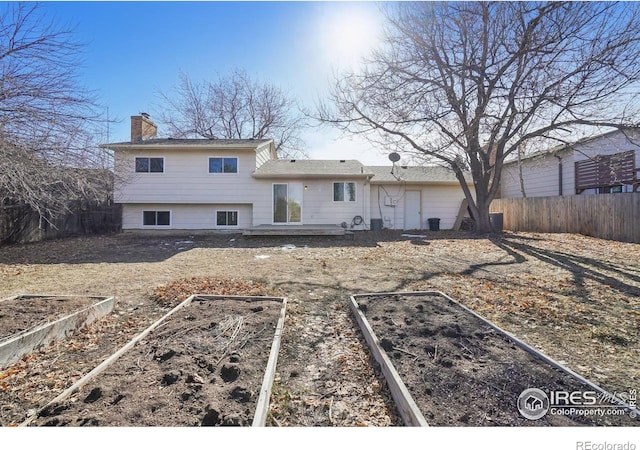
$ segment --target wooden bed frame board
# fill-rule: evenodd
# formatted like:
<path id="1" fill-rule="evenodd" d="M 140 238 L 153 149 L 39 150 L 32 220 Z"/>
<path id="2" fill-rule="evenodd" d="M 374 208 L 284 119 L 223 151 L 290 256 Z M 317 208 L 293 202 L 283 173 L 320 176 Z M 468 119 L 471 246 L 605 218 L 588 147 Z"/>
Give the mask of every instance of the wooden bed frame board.
<path id="1" fill-rule="evenodd" d="M 23 356 L 55 340 L 66 338 L 71 332 L 91 323 L 108 314 L 113 310 L 115 303 L 115 297 L 97 297 L 89 296 L 85 298 L 98 300 L 94 304 L 62 317 L 54 321 L 39 325 L 4 341 L 0 342 L 0 370 L 18 360 Z M 21 298 L 73 298 L 82 296 L 36 295 L 25 295 L 12 296 L 1 301 L 19 300 Z"/>

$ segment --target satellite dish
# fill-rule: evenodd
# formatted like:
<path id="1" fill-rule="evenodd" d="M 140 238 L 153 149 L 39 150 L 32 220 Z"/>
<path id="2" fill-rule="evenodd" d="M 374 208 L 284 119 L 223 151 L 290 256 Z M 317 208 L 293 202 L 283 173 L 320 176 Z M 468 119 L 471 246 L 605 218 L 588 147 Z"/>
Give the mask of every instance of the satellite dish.
<path id="1" fill-rule="evenodd" d="M 390 153 L 388 157 L 390 161 L 394 163 L 399 161 L 400 160 L 400 156 L 398 153 L 394 152 L 392 153 Z"/>

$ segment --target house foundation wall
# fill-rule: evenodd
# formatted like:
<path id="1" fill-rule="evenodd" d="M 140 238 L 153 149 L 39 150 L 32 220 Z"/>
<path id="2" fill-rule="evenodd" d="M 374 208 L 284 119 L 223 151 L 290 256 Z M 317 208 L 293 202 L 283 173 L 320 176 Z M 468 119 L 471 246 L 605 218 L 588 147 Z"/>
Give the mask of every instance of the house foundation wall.
<path id="1" fill-rule="evenodd" d="M 123 204 L 123 222 L 122 227 L 123 231 L 132 230 L 239 230 L 252 226 L 252 205 L 242 204 L 181 204 L 159 203 L 148 203 L 144 204 Z M 143 225 L 143 211 L 170 211 L 170 225 Z M 217 225 L 217 215 L 218 211 L 237 212 L 237 225 Z"/>

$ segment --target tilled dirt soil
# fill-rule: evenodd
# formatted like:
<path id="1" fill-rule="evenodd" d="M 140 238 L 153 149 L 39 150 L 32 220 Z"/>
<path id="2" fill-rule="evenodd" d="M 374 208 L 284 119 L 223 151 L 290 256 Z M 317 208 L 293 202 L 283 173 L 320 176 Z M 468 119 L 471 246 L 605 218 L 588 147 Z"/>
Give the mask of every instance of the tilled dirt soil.
<path id="1" fill-rule="evenodd" d="M 54 321 L 69 314 L 76 312 L 98 302 L 100 300 L 80 297 L 37 297 L 23 296 L 15 299 L 9 299 L 0 301 L 0 342 L 8 339 L 15 335 L 26 331 L 42 324 Z"/>
<path id="2" fill-rule="evenodd" d="M 442 426 L 460 425 L 469 426 L 585 426 L 639 426 L 639 422 L 631 418 L 628 411 L 622 408 L 601 408 L 603 412 L 612 412 L 616 415 L 602 416 L 576 413 L 572 415 L 547 415 L 534 421 L 526 418 L 518 412 L 518 398 L 526 389 L 537 388 L 544 392 L 559 391 L 576 392 L 593 391 L 591 387 L 549 365 L 537 356 L 524 350 L 503 334 L 443 296 L 433 295 L 382 295 L 357 298 L 358 307 L 364 314 L 380 342 L 380 346 L 387 354 L 429 425 Z"/>
<path id="3" fill-rule="evenodd" d="M 246 426 L 252 423 L 282 303 L 274 300 L 197 299 L 177 310 L 134 347 L 121 356 L 80 390 L 66 399 L 48 406 L 32 424 L 50 426 Z"/>
<path id="4" fill-rule="evenodd" d="M 117 297 L 114 312 L 63 341 L 52 344 L 0 371 L 0 425 L 18 425 L 170 310 L 151 298 L 156 289 L 186 277 L 229 279 L 260 284 L 289 298 L 268 424 L 274 426 L 385 426 L 401 424 L 385 384 L 349 311 L 349 294 L 427 290 L 440 290 L 608 391 L 627 391 L 640 386 L 640 298 L 640 245 L 607 241 L 578 235 L 517 233 L 488 237 L 442 231 L 403 236 L 398 232 L 357 232 L 352 241 L 333 238 L 247 238 L 237 235 L 168 235 L 144 236 L 128 234 L 67 239 L 33 244 L 0 246 L 0 298 L 26 293 L 65 294 Z M 447 425 L 462 425 L 458 420 Z"/>

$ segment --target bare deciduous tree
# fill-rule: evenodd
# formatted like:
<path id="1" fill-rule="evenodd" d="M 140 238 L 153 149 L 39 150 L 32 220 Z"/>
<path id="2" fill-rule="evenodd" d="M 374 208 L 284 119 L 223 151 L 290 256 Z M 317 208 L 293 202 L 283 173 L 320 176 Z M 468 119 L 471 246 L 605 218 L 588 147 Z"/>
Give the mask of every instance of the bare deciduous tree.
<path id="1" fill-rule="evenodd" d="M 180 83 L 171 94 L 158 93 L 164 104 L 169 106 L 168 110 L 164 106 L 160 116 L 161 120 L 169 129 L 170 134 L 174 137 L 198 137 L 224 139 L 252 139 L 273 138 L 279 155 L 283 157 L 295 157 L 305 154 L 299 132 L 305 125 L 305 118 L 298 110 L 295 101 L 279 88 L 269 83 L 261 83 L 251 78 L 245 71 L 235 70 L 228 76 L 212 81 L 194 83 L 184 72 L 180 76 Z"/>
<path id="2" fill-rule="evenodd" d="M 423 159 L 450 167 L 456 174 L 468 201 L 479 232 L 490 232 L 489 204 L 497 194 L 504 160 L 533 138 L 562 143 L 579 129 L 612 128 L 627 129 L 638 125 L 638 81 L 640 77 L 640 16 L 638 3 L 581 2 L 402 2 L 387 9 L 388 28 L 383 44 L 371 57 L 362 71 L 347 73 L 337 77 L 330 99 L 318 106 L 318 118 L 349 132 L 365 133 L 373 142 L 420 155 Z M 473 178 L 474 186 L 470 189 L 464 179 L 459 157 L 464 158 Z"/>
<path id="3" fill-rule="evenodd" d="M 73 41 L 71 31 L 59 27 L 40 13 L 39 5 L 34 3 L 7 3 L 0 12 L 0 206 L 7 202 L 28 205 L 46 219 L 65 211 L 73 201 L 101 201 L 110 195 L 108 188 L 112 176 L 108 170 L 89 171 L 84 169 L 106 169 L 108 155 L 98 149 L 94 127 L 100 122 L 92 96 L 81 88 L 76 74 L 80 45 Z"/>

